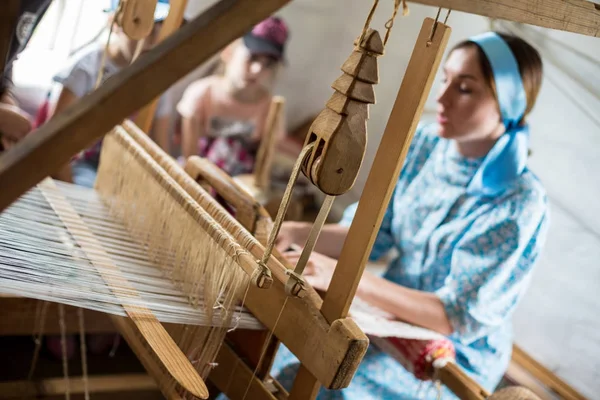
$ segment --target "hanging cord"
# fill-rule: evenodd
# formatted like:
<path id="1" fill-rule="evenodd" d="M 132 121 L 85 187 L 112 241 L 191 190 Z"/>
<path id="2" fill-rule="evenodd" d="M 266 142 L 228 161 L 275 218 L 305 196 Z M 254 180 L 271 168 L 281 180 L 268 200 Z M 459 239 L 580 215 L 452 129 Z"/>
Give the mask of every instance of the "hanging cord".
<path id="1" fill-rule="evenodd" d="M 108 34 L 108 36 L 104 51 L 103 52 L 100 66 L 99 71 L 95 85 L 96 90 L 100 85 L 104 76 L 104 67 L 105 67 L 110 43 L 112 35 L 114 28 L 117 23 L 117 16 L 121 9 L 121 1 L 113 17 Z"/>
<path id="2" fill-rule="evenodd" d="M 106 61 L 110 44 L 111 38 L 120 13 L 122 12 L 123 2 L 121 0 L 113 16 L 113 19 L 111 23 L 106 44 L 102 56 L 101 63 L 99 71 L 95 85 L 96 90 L 100 85 L 104 76 L 104 68 L 106 64 Z M 134 53 L 130 58 L 130 64 L 134 62 L 142 52 L 144 43 L 145 43 L 145 38 L 138 41 Z"/>
<path id="3" fill-rule="evenodd" d="M 65 319 L 64 308 L 64 304 L 59 304 L 59 322 L 61 339 L 62 357 L 63 371 L 65 383 L 65 396 L 66 400 L 70 400 L 70 388 L 68 368 L 67 353 L 67 340 Z"/>
<path id="4" fill-rule="evenodd" d="M 427 46 L 429 46 L 432 44 L 433 38 L 434 37 L 438 22 L 439 18 L 442 9 L 443 8 L 439 7 L 436 15 L 435 20 L 432 26 L 431 32 L 429 38 L 427 42 Z"/>
<path id="5" fill-rule="evenodd" d="M 79 323 L 80 339 L 80 346 L 82 369 L 82 376 L 84 387 L 84 395 L 85 400 L 90 400 L 88 381 L 88 375 L 87 354 L 85 337 L 84 320 L 83 309 L 79 308 L 77 311 Z"/>
<path id="6" fill-rule="evenodd" d="M 447 22 L 449 18 L 450 14 L 452 10 L 453 9 L 448 9 L 448 11 L 444 20 L 444 25 L 447 25 Z"/>
<path id="7" fill-rule="evenodd" d="M 406 3 L 406 0 L 395 0 L 393 13 L 391 18 L 387 21 L 385 25 L 386 31 L 385 37 L 383 43 L 384 47 L 384 49 L 386 45 L 390 35 L 392 27 L 393 27 L 396 16 L 399 9 L 400 4 L 402 3 L 403 7 L 403 16 L 407 16 L 409 13 L 408 7 Z"/>
<path id="8" fill-rule="evenodd" d="M 374 0 L 374 2 L 365 22 L 362 32 L 357 43 L 359 46 L 360 44 L 364 38 L 370 26 L 373 17 L 379 2 L 379 0 Z"/>
<path id="9" fill-rule="evenodd" d="M 427 42 L 427 46 L 429 46 L 432 44 L 435 33 L 439 22 L 439 18 L 441 13 L 442 8 L 440 7 L 439 6 L 435 19 L 434 24 L 433 24 L 429 38 Z M 444 20 L 443 24 L 446 25 L 447 22 L 451 12 L 451 9 L 448 9 L 448 11 Z"/>
<path id="10" fill-rule="evenodd" d="M 242 400 L 245 400 L 251 386 L 252 386 L 253 378 L 255 377 L 258 370 L 261 366 L 263 362 L 266 352 L 269 347 L 269 345 L 274 334 L 274 332 L 279 322 L 287 303 L 289 296 L 286 296 L 283 304 L 280 310 L 274 325 L 270 331 L 269 329 L 269 334 L 265 342 L 261 351 L 261 354 L 258 361 L 256 366 L 249 380 L 243 396 Z"/>
<path id="11" fill-rule="evenodd" d="M 33 377 L 38 361 L 41 347 L 48 307 L 50 303 L 46 301 L 39 301 L 36 310 L 36 316 L 35 323 L 34 332 L 33 336 L 35 345 L 34 353 L 28 375 L 28 381 L 31 381 Z"/>
<path id="12" fill-rule="evenodd" d="M 286 214 L 291 199 L 293 188 L 300 173 L 302 164 L 304 163 L 305 158 L 307 158 L 314 147 L 314 143 L 312 143 L 303 148 L 297 159 L 287 186 L 272 229 L 262 258 L 259 262 L 259 264 L 263 270 L 259 273 L 265 273 L 270 276 L 270 272 L 267 267 L 266 264 L 271 255 L 273 249 L 282 224 Z"/>

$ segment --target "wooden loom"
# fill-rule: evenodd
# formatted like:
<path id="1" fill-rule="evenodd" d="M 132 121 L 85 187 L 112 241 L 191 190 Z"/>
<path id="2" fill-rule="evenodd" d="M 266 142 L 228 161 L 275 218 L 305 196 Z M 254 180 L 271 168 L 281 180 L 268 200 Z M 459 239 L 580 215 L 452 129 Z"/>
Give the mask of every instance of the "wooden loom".
<path id="1" fill-rule="evenodd" d="M 329 387 L 342 387 L 347 384 L 366 347 L 367 339 L 346 316 L 377 229 L 373 229 L 370 235 L 364 235 L 363 226 L 379 226 L 385 208 L 422 109 L 450 32 L 446 25 L 427 19 L 424 24 L 373 166 L 365 191 L 370 196 L 362 199 L 329 292 L 322 303 L 309 288 L 303 287 L 305 297 L 289 300 L 281 320 L 277 325 L 275 312 L 267 307 L 268 303 L 282 304 L 285 297 L 283 285 L 288 280 L 281 273 L 282 265 L 273 268 L 273 287 L 266 290 L 251 289 L 261 294 L 249 295 L 248 307 L 254 300 L 257 305 L 252 311 L 270 329 L 275 328 L 275 336 L 298 355 L 304 366 L 296 381 L 308 386 L 295 385 L 290 398 L 313 398 L 319 382 Z M 258 5 L 250 0 L 220 2 L 167 40 L 150 54 L 120 74 L 63 115 L 58 117 L 0 159 L 0 211 L 4 209 L 89 142 L 110 130 L 127 115 L 153 98 L 175 81 L 255 23 L 284 5 L 286 1 L 264 0 Z M 129 320 L 123 319 L 121 331 L 135 348 L 151 374 L 156 377 L 164 373 L 153 364 L 154 355 L 142 343 Z M 224 346 L 219 356 L 223 366 L 236 364 L 235 374 L 249 378 L 252 372 L 229 346 Z M 148 143 L 140 139 L 137 144 L 154 157 L 164 170 L 177 176 L 178 182 L 190 194 L 198 191 L 197 186 L 181 184 L 189 178 L 174 172 L 167 160 L 152 152 Z M 312 338 L 338 356 L 326 363 L 311 356 L 312 350 L 304 341 Z M 586 8 L 590 12 L 581 19 L 586 32 L 598 32 L 599 19 L 593 8 Z M 556 10 L 572 16 L 574 8 L 587 7 L 589 3 L 572 1 Z M 270 397 L 260 379 L 253 377 L 251 389 Z M 174 57 L 185 53 L 187 57 L 176 69 L 172 69 L 167 57 Z M 217 207 L 199 194 L 194 200 L 217 214 Z M 474 390 L 463 392 L 463 398 L 483 398 Z M 579 29 L 573 21 L 564 23 L 560 27 L 571 30 Z M 215 40 L 206 45 L 202 33 L 211 35 Z M 310 332 L 305 331 L 307 321 L 316 321 Z M 445 2 L 455 9 L 466 2 Z M 124 125 L 126 131 L 136 138 L 135 129 Z M 196 163 L 191 161 L 188 167 L 189 174 Z M 115 106 L 115 99 L 121 100 L 118 110 Z M 279 262 L 274 258 L 270 258 L 271 265 Z M 342 364 L 350 367 L 344 372 Z M 142 84 L 153 81 L 153 85 Z M 201 41 L 205 46 L 197 46 Z"/>

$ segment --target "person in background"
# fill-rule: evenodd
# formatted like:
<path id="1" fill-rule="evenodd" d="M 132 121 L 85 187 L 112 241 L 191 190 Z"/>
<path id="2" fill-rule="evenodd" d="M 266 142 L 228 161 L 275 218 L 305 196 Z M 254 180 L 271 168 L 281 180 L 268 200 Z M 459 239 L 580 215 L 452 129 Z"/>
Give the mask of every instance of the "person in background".
<path id="1" fill-rule="evenodd" d="M 225 73 L 203 78 L 191 84 L 185 91 L 177 109 L 182 118 L 181 154 L 184 160 L 193 155 L 198 155 L 211 161 L 232 176 L 253 172 L 256 154 L 258 149 L 272 98 L 279 71 L 283 63 L 286 43 L 289 35 L 288 28 L 282 18 L 270 17 L 258 24 L 248 33 L 228 46 L 221 55 Z M 284 123 L 282 120 L 276 136 L 280 140 L 284 135 Z"/>
<path id="2" fill-rule="evenodd" d="M 526 292 L 545 243 L 549 224 L 549 203 L 543 185 L 527 166 L 529 139 L 528 115 L 533 109 L 542 81 L 542 61 L 538 51 L 519 37 L 488 32 L 460 43 L 452 49 L 443 66 L 444 79 L 438 98 L 438 123 L 421 124 L 417 129 L 370 255 L 371 260 L 379 259 L 393 249 L 397 252 L 382 278 L 366 271 L 360 280 L 356 295 L 362 300 L 402 320 L 443 334 L 454 344 L 457 365 L 487 390 L 492 392 L 503 377 L 511 358 L 512 344 L 511 316 Z M 321 390 L 317 399 L 375 400 L 436 399 L 436 390 L 420 393 L 421 382 L 377 346 L 371 345 L 348 388 L 338 391 Z M 340 224 L 325 225 L 304 274 L 305 279 L 317 290 L 327 291 L 351 223 L 357 210 L 355 203 L 347 209 Z M 291 249 L 290 243 L 304 244 L 310 230 L 309 224 L 287 221 L 282 227 L 277 247 L 293 265 L 298 261 L 300 252 Z M 271 374 L 290 390 L 299 362 L 283 345 L 277 355 Z M 442 399 L 455 399 L 454 394 L 444 387 Z"/>
<path id="3" fill-rule="evenodd" d="M 10 44 L 5 61 L 4 68 L 1 72 L 0 81 L 0 153 L 7 150 L 24 137 L 32 130 L 32 123 L 28 115 L 20 109 L 16 100 L 12 94 L 12 73 L 13 63 L 26 46 L 31 38 L 35 29 L 51 4 L 52 0 L 21 0 L 18 13 L 16 24 L 10 40 Z"/>
<path id="4" fill-rule="evenodd" d="M 98 76 L 102 73 L 102 82 L 132 63 L 139 42 L 129 38 L 120 27 L 116 26 L 111 38 L 102 70 L 103 54 L 105 50 L 105 43 L 95 43 L 81 51 L 70 65 L 54 77 L 54 81 L 61 85 L 60 93 L 52 114 L 57 115 L 82 97 L 95 89 Z M 88 187 L 93 187 L 99 166 L 102 138 L 93 145 L 74 157 L 70 164 L 65 166 L 55 175 L 56 179 Z M 167 143 L 171 109 L 171 103 L 168 94 L 163 94 L 158 101 L 151 136 L 157 143 Z M 154 15 L 155 24 L 152 33 L 144 40 L 141 54 L 151 49 L 157 42 L 162 23 L 169 13 L 169 0 L 159 0 Z M 112 0 L 112 5 L 108 11 L 114 13 L 118 5 L 118 0 Z M 135 118 L 134 114 L 131 119 Z"/>

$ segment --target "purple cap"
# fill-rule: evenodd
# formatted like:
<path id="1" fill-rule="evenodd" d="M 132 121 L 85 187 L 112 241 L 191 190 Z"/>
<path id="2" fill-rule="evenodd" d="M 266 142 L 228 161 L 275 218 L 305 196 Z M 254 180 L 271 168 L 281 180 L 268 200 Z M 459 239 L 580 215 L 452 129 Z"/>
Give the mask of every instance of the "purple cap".
<path id="1" fill-rule="evenodd" d="M 280 60 L 284 59 L 285 46 L 289 36 L 289 31 L 287 26 L 281 18 L 275 17 L 269 17 L 258 24 L 248 33 L 243 37 L 244 45 L 254 54 L 265 54 L 270 55 Z"/>

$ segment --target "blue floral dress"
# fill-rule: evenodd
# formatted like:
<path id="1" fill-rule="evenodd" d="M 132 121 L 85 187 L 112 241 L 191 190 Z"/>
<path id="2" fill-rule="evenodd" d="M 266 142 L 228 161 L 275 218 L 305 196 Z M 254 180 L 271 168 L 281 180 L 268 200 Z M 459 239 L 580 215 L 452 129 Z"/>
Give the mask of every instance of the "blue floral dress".
<path id="1" fill-rule="evenodd" d="M 496 197 L 477 197 L 466 193 L 467 186 L 483 159 L 468 159 L 460 155 L 451 141 L 438 137 L 435 133 L 435 125 L 419 126 L 411 145 L 406 161 L 370 256 L 375 261 L 394 247 L 398 253 L 383 277 L 403 286 L 437 294 L 443 303 L 455 331 L 449 338 L 456 348 L 457 362 L 466 372 L 488 390 L 492 391 L 502 378 L 511 356 L 512 342 L 511 316 L 531 280 L 534 265 L 544 243 L 549 221 L 547 197 L 541 184 L 531 171 L 525 170 L 520 179 L 506 192 Z M 346 399 L 351 400 L 436 398 L 437 390 L 432 383 L 419 381 L 392 358 L 371 345 L 349 388 L 337 391 L 321 390 L 317 399 Z M 299 361 L 282 345 L 272 368 L 272 375 L 290 390 Z M 354 204 L 346 210 L 341 223 L 350 225 L 358 204 Z M 442 388 L 442 399 L 457 398 L 446 388 Z"/>

